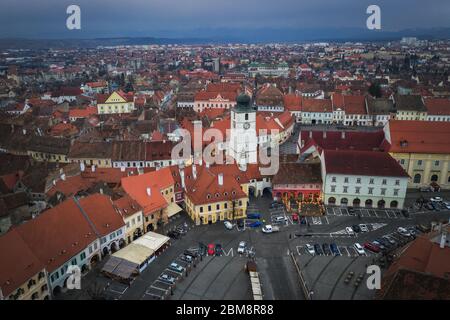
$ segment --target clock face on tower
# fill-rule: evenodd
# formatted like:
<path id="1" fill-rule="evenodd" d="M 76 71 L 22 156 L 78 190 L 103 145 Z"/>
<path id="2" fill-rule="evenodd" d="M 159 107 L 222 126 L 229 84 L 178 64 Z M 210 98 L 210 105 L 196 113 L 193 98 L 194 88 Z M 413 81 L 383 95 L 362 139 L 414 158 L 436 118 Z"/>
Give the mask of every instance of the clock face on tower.
<path id="1" fill-rule="evenodd" d="M 250 128 L 250 124 L 248 123 L 244 123 L 243 128 L 246 130 Z"/>

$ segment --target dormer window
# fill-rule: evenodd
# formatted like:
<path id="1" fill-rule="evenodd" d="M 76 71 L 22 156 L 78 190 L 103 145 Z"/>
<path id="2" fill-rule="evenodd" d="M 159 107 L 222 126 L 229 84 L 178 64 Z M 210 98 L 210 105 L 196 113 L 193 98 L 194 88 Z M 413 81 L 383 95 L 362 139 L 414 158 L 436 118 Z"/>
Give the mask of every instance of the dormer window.
<path id="1" fill-rule="evenodd" d="M 210 199 L 211 197 L 211 195 L 209 194 L 207 194 L 207 199 Z"/>

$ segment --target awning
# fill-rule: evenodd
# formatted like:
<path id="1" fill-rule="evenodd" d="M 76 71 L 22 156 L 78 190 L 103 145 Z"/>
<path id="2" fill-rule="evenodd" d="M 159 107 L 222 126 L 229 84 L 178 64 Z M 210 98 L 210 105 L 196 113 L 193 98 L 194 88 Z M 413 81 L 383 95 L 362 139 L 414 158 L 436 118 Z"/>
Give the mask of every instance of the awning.
<path id="1" fill-rule="evenodd" d="M 150 257 L 154 254 L 154 250 L 146 246 L 139 244 L 135 241 L 124 248 L 114 253 L 113 256 L 119 258 L 129 261 L 135 264 L 140 265 L 146 261 Z"/>
<path id="2" fill-rule="evenodd" d="M 170 204 L 167 208 L 167 214 L 169 218 L 174 215 L 183 210 L 182 208 L 175 203 L 173 202 L 174 203 L 170 203 Z"/>
<path id="3" fill-rule="evenodd" d="M 135 240 L 132 244 L 134 244 L 147 247 L 155 252 L 158 250 L 170 240 L 170 238 L 166 236 L 153 232 L 148 232 L 141 237 Z"/>
<path id="4" fill-rule="evenodd" d="M 131 279 L 131 278 L 137 271 L 139 266 L 136 264 L 118 257 L 110 256 L 108 260 L 105 264 L 101 271 L 105 273 L 111 277 L 116 278 L 127 280 Z"/>

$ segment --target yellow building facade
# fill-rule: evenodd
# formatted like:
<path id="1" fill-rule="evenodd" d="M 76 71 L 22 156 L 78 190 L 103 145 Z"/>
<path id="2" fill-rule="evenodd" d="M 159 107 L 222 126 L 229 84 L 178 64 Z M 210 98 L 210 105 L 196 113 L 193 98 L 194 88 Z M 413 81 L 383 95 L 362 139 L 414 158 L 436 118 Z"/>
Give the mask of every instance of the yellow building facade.
<path id="1" fill-rule="evenodd" d="M 410 178 L 408 186 L 412 188 L 417 188 L 427 186 L 429 186 L 433 181 L 440 185 L 442 189 L 450 189 L 450 154 L 436 154 L 414 153 L 398 153 L 392 152 L 391 156 L 396 159 L 408 174 Z"/>
<path id="2" fill-rule="evenodd" d="M 45 271 L 46 270 L 42 270 L 29 279 L 10 294 L 4 300 L 47 300 L 51 297 L 47 280 L 47 275 Z"/>
<path id="3" fill-rule="evenodd" d="M 117 92 L 113 92 L 106 100 L 101 102 L 97 103 L 97 108 L 98 114 L 112 114 L 131 113 L 135 109 L 134 102 L 129 100 L 126 96 Z"/>

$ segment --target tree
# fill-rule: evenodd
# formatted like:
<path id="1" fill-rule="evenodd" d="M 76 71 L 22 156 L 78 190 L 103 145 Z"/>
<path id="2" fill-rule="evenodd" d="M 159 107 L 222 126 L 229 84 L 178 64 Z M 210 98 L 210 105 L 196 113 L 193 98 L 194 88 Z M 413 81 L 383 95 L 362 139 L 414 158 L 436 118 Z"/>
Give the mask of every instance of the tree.
<path id="1" fill-rule="evenodd" d="M 382 95 L 381 87 L 379 83 L 372 83 L 369 88 L 368 91 L 371 96 L 378 98 L 380 98 Z"/>

